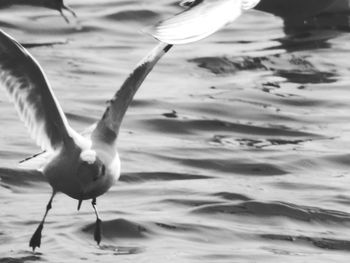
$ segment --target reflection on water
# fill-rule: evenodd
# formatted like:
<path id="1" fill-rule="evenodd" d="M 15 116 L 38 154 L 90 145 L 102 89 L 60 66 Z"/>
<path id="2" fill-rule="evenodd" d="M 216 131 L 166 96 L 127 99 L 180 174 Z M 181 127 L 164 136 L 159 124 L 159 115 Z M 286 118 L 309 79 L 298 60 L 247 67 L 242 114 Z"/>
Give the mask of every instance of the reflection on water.
<path id="1" fill-rule="evenodd" d="M 80 213 L 76 211 L 76 201 L 59 194 L 47 219 L 41 247 L 35 255 L 29 250 L 28 241 L 41 217 L 50 193 L 50 187 L 39 172 L 5 168 L 0 169 L 0 194 L 1 200 L 0 223 L 0 262 L 65 262 L 68 258 L 75 262 L 238 262 L 347 262 L 350 249 L 349 151 L 350 147 L 349 91 L 349 20 L 346 14 L 324 14 L 306 21 L 277 18 L 257 11 L 244 14 L 239 21 L 200 43 L 175 47 L 153 71 L 137 95 L 123 123 L 118 146 L 122 161 L 122 177 L 110 192 L 98 199 L 103 225 L 103 242 L 98 248 L 93 241 L 93 225 L 95 218 L 89 202 L 83 203 Z M 74 129 L 81 130 L 100 118 L 106 103 L 135 65 L 156 42 L 141 32 L 145 26 L 180 10 L 172 1 L 66 0 L 76 11 L 83 27 L 80 31 L 64 23 L 56 12 L 43 9 L 19 8 L 0 11 L 1 27 L 27 46 L 41 64 Z M 32 142 L 10 103 L 2 92 L 0 103 L 2 129 L 0 133 L 0 166 L 16 168 L 19 161 L 40 151 Z"/>

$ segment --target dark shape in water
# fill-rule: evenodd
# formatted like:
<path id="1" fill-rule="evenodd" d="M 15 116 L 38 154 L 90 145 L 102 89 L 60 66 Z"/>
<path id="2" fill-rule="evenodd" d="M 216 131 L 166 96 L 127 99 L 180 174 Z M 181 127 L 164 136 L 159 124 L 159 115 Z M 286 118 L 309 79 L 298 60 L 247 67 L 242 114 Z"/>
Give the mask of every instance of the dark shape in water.
<path id="1" fill-rule="evenodd" d="M 3 8 L 8 7 L 14 5 L 26 5 L 40 7 L 44 7 L 50 9 L 57 10 L 68 24 L 70 22 L 68 18 L 64 13 L 63 11 L 65 10 L 72 14 L 74 18 L 78 18 L 75 12 L 68 6 L 64 4 L 63 0 L 24 0 L 26 1 L 20 0 L 2 0 L 4 1 L 0 1 L 0 8 Z"/>
<path id="2" fill-rule="evenodd" d="M 254 9 L 270 13 L 283 18 L 287 20 L 292 18 L 295 19 L 296 17 L 300 18 L 304 18 L 316 15 L 320 13 L 328 7 L 335 0 L 274 0 L 261 0 L 255 7 Z"/>
<path id="3" fill-rule="evenodd" d="M 104 225 L 103 237 L 108 239 L 121 238 L 145 238 L 146 236 L 145 234 L 149 232 L 149 230 L 145 228 L 145 227 L 137 223 L 123 219 L 116 219 L 114 220 L 104 221 Z M 88 225 L 81 230 L 84 232 L 91 233 L 93 234 L 95 230 L 95 224 L 90 224 Z"/>
<path id="4" fill-rule="evenodd" d="M 247 70 L 260 70 L 271 71 L 274 75 L 282 77 L 293 83 L 307 84 L 308 83 L 332 83 L 336 81 L 337 72 L 326 72 L 318 69 L 304 56 L 298 56 L 292 55 L 288 54 L 280 54 L 261 57 L 235 57 L 231 58 L 225 57 L 202 57 L 189 60 L 191 62 L 196 63 L 199 67 L 204 68 L 218 75 L 233 74 L 238 71 Z"/>
<path id="5" fill-rule="evenodd" d="M 173 111 L 169 113 L 165 113 L 162 115 L 168 118 L 177 118 L 178 116 L 176 111 L 175 110 L 171 110 Z"/>

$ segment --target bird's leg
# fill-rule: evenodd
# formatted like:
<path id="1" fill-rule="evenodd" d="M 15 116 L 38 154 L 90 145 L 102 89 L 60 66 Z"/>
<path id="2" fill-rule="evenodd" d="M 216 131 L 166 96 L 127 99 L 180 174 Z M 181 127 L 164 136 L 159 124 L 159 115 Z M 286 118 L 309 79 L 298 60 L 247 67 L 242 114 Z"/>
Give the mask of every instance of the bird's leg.
<path id="1" fill-rule="evenodd" d="M 52 208 L 52 201 L 56 193 L 54 190 L 49 201 L 46 207 L 46 211 L 43 218 L 38 227 L 34 233 L 30 240 L 29 246 L 32 247 L 32 248 L 34 252 L 36 247 L 40 247 L 41 243 L 41 235 L 45 220 L 49 210 Z"/>
<path id="2" fill-rule="evenodd" d="M 70 12 L 76 19 L 77 17 L 77 16 L 73 9 L 68 6 L 64 5 L 63 4 L 62 9 L 68 10 L 66 11 Z"/>
<path id="3" fill-rule="evenodd" d="M 92 205 L 95 212 L 96 218 L 95 228 L 94 235 L 94 239 L 97 243 L 99 245 L 101 241 L 101 231 L 102 233 L 101 222 L 102 222 L 99 216 L 98 212 L 96 208 L 96 198 L 93 198 L 92 201 Z"/>
<path id="4" fill-rule="evenodd" d="M 79 200 L 77 210 L 79 211 L 81 207 L 82 201 L 84 200 L 80 199 L 82 200 Z"/>
<path id="5" fill-rule="evenodd" d="M 66 22 L 67 23 L 69 24 L 70 22 L 66 15 L 64 14 L 62 10 L 59 10 L 59 11 L 61 15 L 64 19 Z"/>

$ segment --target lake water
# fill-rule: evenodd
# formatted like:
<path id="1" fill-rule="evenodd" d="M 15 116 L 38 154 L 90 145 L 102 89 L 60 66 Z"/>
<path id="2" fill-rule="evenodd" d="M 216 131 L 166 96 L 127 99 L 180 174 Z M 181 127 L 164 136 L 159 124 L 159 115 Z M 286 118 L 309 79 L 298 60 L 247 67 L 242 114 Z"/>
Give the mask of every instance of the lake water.
<path id="1" fill-rule="evenodd" d="M 194 44 L 174 47 L 157 65 L 136 96 L 124 120 L 118 145 L 122 163 L 122 178 L 108 193 L 98 198 L 98 206 L 103 222 L 103 239 L 100 247 L 96 246 L 92 235 L 95 216 L 89 202 L 85 202 L 77 213 L 77 201 L 62 194 L 56 196 L 44 229 L 41 248 L 34 255 L 28 245 L 29 240 L 41 219 L 50 196 L 51 188 L 39 175 L 0 169 L 0 262 L 231 262 L 348 262 L 350 247 L 350 46 L 350 29 L 347 16 L 334 15 L 312 20 L 305 24 L 290 22 L 285 24 L 278 18 L 252 10 L 243 16 L 238 21 L 207 39 Z M 43 67 L 56 95 L 72 126 L 80 132 L 100 118 L 106 104 L 136 64 L 157 42 L 142 31 L 146 26 L 181 10 L 174 1 L 71 0 L 66 2 L 77 12 L 82 28 L 66 24 L 57 12 L 38 8 L 13 8 L 0 10 L 0 27 L 26 46 Z M 0 101 L 0 166 L 15 168 L 19 161 L 39 151 L 16 114 L 13 106 L 1 90 Z"/>

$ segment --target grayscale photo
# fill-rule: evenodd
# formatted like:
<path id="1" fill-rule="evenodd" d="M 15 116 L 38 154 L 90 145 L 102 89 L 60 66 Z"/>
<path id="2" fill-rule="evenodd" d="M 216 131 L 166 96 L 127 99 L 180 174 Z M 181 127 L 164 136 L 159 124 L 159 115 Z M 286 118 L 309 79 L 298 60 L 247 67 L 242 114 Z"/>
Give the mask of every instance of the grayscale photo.
<path id="1" fill-rule="evenodd" d="M 51 263 L 76 262 L 237 263 L 349 262 L 350 253 L 350 0 L 21 0 L 0 0 L 0 263 L 46 262 Z"/>

